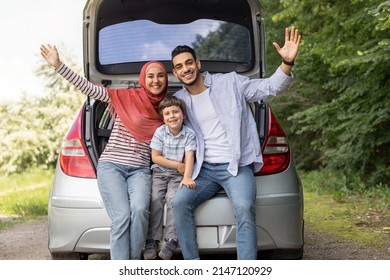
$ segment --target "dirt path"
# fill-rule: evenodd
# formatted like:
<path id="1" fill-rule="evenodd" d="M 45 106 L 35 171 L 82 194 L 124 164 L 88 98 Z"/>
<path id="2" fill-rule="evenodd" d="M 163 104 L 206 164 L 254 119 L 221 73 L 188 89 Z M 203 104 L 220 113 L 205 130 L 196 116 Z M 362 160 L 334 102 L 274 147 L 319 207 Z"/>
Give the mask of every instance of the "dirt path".
<path id="1" fill-rule="evenodd" d="M 47 220 L 44 218 L 36 220 L 30 220 L 25 223 L 16 225 L 6 230 L 0 230 L 0 259 L 5 260 L 50 260 L 50 254 L 47 248 L 48 239 L 47 228 Z"/>
<path id="2" fill-rule="evenodd" d="M 388 240 L 387 245 L 383 247 L 364 246 L 347 240 L 342 240 L 323 232 L 321 232 L 309 227 L 305 227 L 305 242 L 304 259 L 307 260 L 390 260 L 390 240 Z"/>
<path id="3" fill-rule="evenodd" d="M 50 254 L 47 248 L 47 221 L 45 217 L 37 220 L 32 220 L 25 223 L 16 225 L 9 229 L 0 231 L 0 260 L 50 260 Z M 306 226 L 305 231 L 305 246 L 304 259 L 309 260 L 390 260 L 390 242 L 388 247 L 379 248 L 363 246 L 344 240 L 340 240 L 322 232 L 319 232 Z"/>

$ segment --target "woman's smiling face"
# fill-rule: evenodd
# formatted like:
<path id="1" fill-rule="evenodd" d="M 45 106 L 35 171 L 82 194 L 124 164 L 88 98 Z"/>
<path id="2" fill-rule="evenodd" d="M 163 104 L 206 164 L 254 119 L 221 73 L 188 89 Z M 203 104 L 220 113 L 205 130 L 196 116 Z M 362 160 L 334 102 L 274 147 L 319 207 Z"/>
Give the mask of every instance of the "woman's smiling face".
<path id="1" fill-rule="evenodd" d="M 150 91 L 153 95 L 157 95 L 161 94 L 161 93 L 166 86 L 165 71 L 161 68 L 157 66 L 153 66 L 148 69 L 146 73 L 145 81 L 145 85 L 148 91 Z"/>

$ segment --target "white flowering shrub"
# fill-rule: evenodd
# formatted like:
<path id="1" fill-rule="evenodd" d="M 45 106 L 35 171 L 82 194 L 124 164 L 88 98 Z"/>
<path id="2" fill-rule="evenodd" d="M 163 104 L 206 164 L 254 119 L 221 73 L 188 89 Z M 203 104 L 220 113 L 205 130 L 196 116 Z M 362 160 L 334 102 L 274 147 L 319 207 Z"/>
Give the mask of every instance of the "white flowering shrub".
<path id="1" fill-rule="evenodd" d="M 7 174 L 15 172 L 22 172 L 31 167 L 39 167 L 50 168 L 55 166 L 62 140 L 73 121 L 85 98 L 78 90 L 54 71 L 52 67 L 46 64 L 42 60 L 42 63 L 36 71 L 37 76 L 42 77 L 48 92 L 45 96 L 39 98 L 28 96 L 25 92 L 19 102 L 0 104 L 0 174 Z M 80 67 L 76 67 L 72 62 L 66 62 L 69 66 L 80 73 Z"/>

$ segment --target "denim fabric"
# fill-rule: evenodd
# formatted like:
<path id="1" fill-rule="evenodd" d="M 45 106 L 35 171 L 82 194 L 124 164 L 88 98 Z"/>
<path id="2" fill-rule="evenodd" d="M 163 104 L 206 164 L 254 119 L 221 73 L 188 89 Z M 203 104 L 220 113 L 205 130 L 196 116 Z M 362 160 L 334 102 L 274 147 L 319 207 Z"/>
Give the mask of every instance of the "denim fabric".
<path id="1" fill-rule="evenodd" d="M 153 169 L 152 186 L 152 195 L 150 209 L 150 218 L 147 239 L 150 239 L 162 241 L 165 239 L 177 239 L 176 230 L 175 230 L 172 206 L 172 201 L 176 191 L 183 177 L 178 171 L 172 170 L 162 170 L 158 167 Z M 167 207 L 165 227 L 163 229 L 163 216 L 165 203 Z"/>
<path id="2" fill-rule="evenodd" d="M 108 214 L 112 222 L 110 235 L 111 255 L 111 259 L 116 260 L 141 259 L 141 254 L 147 234 L 149 218 L 149 209 L 151 194 L 151 173 L 149 168 L 144 168 L 134 167 L 108 162 L 100 162 L 97 169 L 98 184 L 101 195 Z"/>
<path id="3" fill-rule="evenodd" d="M 239 167 L 237 176 L 232 176 L 227 169 L 229 164 L 213 164 L 204 162 L 196 180 L 196 189 L 191 189 L 184 187 L 177 190 L 173 202 L 174 218 L 180 246 L 185 259 L 198 259 L 199 256 L 196 233 L 196 226 L 193 214 L 196 208 L 203 202 L 211 198 L 222 187 L 227 194 L 232 204 L 237 223 L 237 235 L 236 239 L 237 245 L 237 255 L 240 260 L 257 258 L 257 234 L 255 220 L 255 210 L 254 206 L 256 197 L 256 186 L 251 165 Z M 223 209 L 218 209 L 221 215 L 224 215 Z"/>

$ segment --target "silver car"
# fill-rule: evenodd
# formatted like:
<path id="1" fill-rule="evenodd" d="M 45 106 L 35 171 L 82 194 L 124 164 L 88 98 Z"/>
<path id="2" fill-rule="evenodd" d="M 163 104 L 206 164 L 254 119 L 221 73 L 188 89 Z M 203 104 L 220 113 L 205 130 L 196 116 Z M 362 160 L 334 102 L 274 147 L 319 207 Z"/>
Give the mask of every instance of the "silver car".
<path id="1" fill-rule="evenodd" d="M 151 60 L 161 61 L 168 69 L 172 69 L 170 53 L 178 45 L 188 45 L 194 48 L 202 62 L 202 69 L 211 72 L 227 72 L 234 71 L 252 78 L 262 77 L 265 65 L 264 26 L 261 7 L 258 0 L 169 0 L 127 1 L 89 0 L 84 8 L 83 23 L 84 73 L 91 82 L 108 87 L 137 87 L 138 74 L 144 62 Z M 110 135 L 113 123 L 104 103 L 88 98 L 63 141 L 50 194 L 48 210 L 49 228 L 49 239 L 48 246 L 53 259 L 87 259 L 90 254 L 100 253 L 109 254 L 110 222 L 97 187 L 96 171 L 97 161 L 105 146 Z M 263 169 L 255 176 L 257 185 L 256 214 L 259 256 L 263 258 L 263 252 L 275 259 L 301 259 L 303 254 L 303 196 L 301 182 L 296 170 L 287 137 L 277 119 L 266 102 L 251 104 L 256 121 L 265 163 Z M 234 253 L 236 249 L 236 222 L 229 200 L 223 191 L 196 209 L 197 235 L 200 254 Z M 179 81 L 169 72 L 169 92 L 173 93 L 181 88 Z"/>

